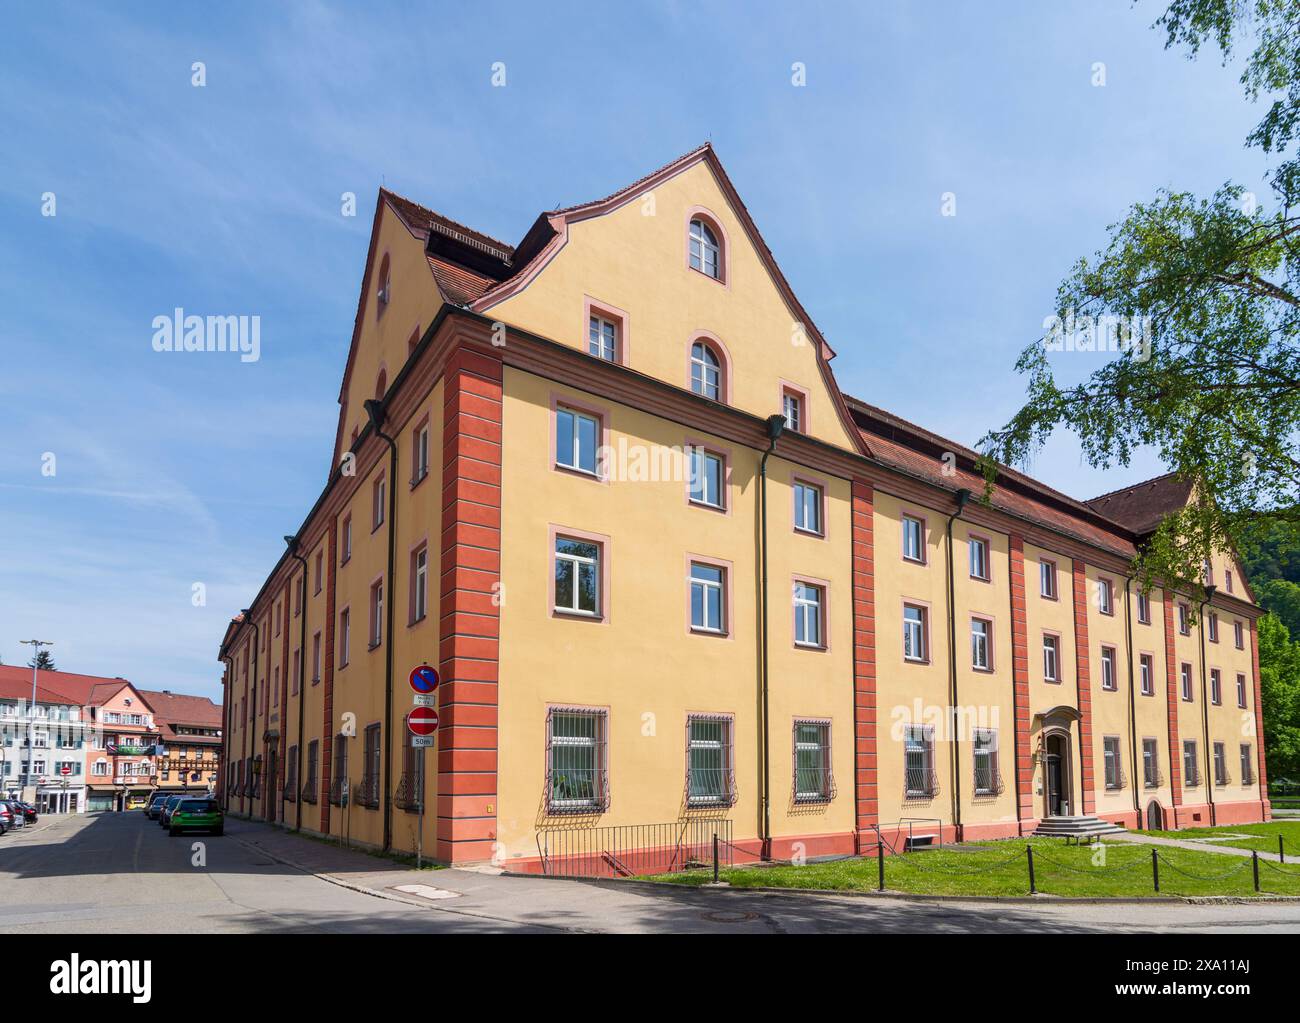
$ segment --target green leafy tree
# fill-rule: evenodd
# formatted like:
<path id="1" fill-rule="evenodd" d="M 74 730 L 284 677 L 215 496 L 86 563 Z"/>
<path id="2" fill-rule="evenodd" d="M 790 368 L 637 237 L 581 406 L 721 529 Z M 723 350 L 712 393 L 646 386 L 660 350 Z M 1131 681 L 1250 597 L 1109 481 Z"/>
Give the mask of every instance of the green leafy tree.
<path id="1" fill-rule="evenodd" d="M 1023 465 L 1057 427 L 1077 432 L 1089 464 L 1103 468 L 1127 464 L 1138 448 L 1154 448 L 1174 471 L 1194 484 L 1192 501 L 1158 528 L 1137 561 L 1143 580 L 1196 580 L 1204 557 L 1212 551 L 1252 546 L 1272 530 L 1295 536 L 1300 522 L 1300 210 L 1300 160 L 1295 153 L 1300 114 L 1300 0 L 1174 0 L 1158 20 L 1168 47 L 1184 47 L 1193 58 L 1207 45 L 1217 47 L 1225 61 L 1244 40 L 1254 43 L 1241 80 L 1248 97 L 1270 96 L 1268 111 L 1245 141 L 1276 158 L 1269 180 L 1276 201 L 1272 211 L 1239 184 L 1226 183 L 1207 198 L 1168 190 L 1131 207 L 1123 221 L 1110 227 L 1107 248 L 1079 261 L 1058 289 L 1055 330 L 1023 352 L 1016 367 L 1028 377 L 1027 402 L 1006 425 L 984 437 L 985 473 L 991 490 L 999 462 Z M 1070 343 L 1079 334 L 1085 348 L 1099 344 L 1117 354 L 1080 383 L 1059 383 L 1049 360 L 1049 348 Z"/>
<path id="2" fill-rule="evenodd" d="M 1300 644 L 1291 639 L 1286 627 L 1275 614 L 1269 613 L 1258 620 L 1258 635 L 1262 710 L 1265 726 L 1265 756 L 1270 779 L 1289 778 L 1293 780 L 1300 778 Z"/>
<path id="3" fill-rule="evenodd" d="M 53 671 L 57 670 L 52 657 L 49 651 L 45 649 L 40 649 L 33 659 L 27 663 L 29 667 L 33 667 L 39 670 Z"/>
<path id="4" fill-rule="evenodd" d="M 1254 586 L 1255 596 L 1260 604 L 1278 617 L 1291 635 L 1300 636 L 1300 585 L 1285 579 L 1271 579 L 1260 582 Z"/>

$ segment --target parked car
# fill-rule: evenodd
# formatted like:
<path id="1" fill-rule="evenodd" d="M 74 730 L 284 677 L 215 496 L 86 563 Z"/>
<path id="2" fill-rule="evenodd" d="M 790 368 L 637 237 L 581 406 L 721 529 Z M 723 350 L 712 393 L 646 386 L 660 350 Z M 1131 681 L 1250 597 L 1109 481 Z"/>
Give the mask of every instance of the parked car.
<path id="1" fill-rule="evenodd" d="M 169 826 L 171 814 L 179 803 L 187 797 L 180 794 L 170 794 L 165 799 L 159 814 L 159 822 L 161 826 L 165 828 Z"/>
<path id="2" fill-rule="evenodd" d="M 151 820 L 158 820 L 163 806 L 166 800 L 172 793 L 160 791 L 156 791 L 151 796 L 148 803 L 145 808 L 146 817 Z"/>
<path id="3" fill-rule="evenodd" d="M 21 801 L 13 801 L 14 805 L 21 810 L 25 823 L 35 823 L 38 819 L 38 813 L 36 807 L 29 803 Z"/>
<path id="4" fill-rule="evenodd" d="M 0 801 L 0 835 L 4 834 L 14 826 L 14 815 L 8 808 L 7 803 Z"/>
<path id="5" fill-rule="evenodd" d="M 15 801 L 11 800 L 0 800 L 0 807 L 3 807 L 9 815 L 9 819 L 8 823 L 10 828 L 20 828 L 24 826 L 26 822 L 25 814 Z"/>
<path id="6" fill-rule="evenodd" d="M 169 820 L 169 835 L 176 836 L 185 831 L 204 830 L 218 836 L 222 835 L 224 830 L 224 813 L 215 799 L 187 797 L 183 799 L 172 809 Z"/>

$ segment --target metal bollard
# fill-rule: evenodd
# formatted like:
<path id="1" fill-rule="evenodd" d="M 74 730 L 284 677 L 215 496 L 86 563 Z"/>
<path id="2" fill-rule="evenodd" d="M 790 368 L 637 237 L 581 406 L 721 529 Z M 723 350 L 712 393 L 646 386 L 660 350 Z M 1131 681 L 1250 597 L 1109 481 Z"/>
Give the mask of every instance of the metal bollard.
<path id="1" fill-rule="evenodd" d="M 1151 851 L 1154 891 L 1158 894 L 1160 890 L 1158 863 L 1158 855 L 1157 851 L 1154 847 Z"/>
<path id="2" fill-rule="evenodd" d="M 1026 847 L 1027 853 L 1030 892 L 1030 895 L 1037 894 L 1033 856 L 1033 849 L 1031 845 Z"/>
<path id="3" fill-rule="evenodd" d="M 1254 883 L 1254 889 L 1256 893 L 1260 892 L 1259 865 L 1258 852 L 1253 850 L 1252 851 L 1253 877 Z"/>
<path id="4" fill-rule="evenodd" d="M 1283 836 L 1279 832 L 1278 839 L 1279 862 L 1285 865 L 1285 853 Z"/>
<path id="5" fill-rule="evenodd" d="M 883 838 L 878 843 L 877 847 L 878 855 L 878 891 L 885 891 L 885 876 L 884 849 Z"/>
<path id="6" fill-rule="evenodd" d="M 716 884 L 719 882 L 719 840 L 716 830 L 713 835 L 713 883 Z"/>

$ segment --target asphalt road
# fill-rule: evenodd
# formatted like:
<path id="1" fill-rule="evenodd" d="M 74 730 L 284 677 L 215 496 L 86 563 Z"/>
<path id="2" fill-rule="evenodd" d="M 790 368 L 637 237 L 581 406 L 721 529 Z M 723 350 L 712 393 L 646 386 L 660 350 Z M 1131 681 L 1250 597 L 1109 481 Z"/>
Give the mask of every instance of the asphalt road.
<path id="1" fill-rule="evenodd" d="M 1300 902 L 1196 905 L 1169 903 L 952 902 L 891 898 L 769 894 L 725 890 L 703 891 L 506 876 L 464 870 L 402 871 L 386 861 L 249 822 L 228 819 L 225 837 L 191 836 L 172 838 L 138 811 L 50 818 L 0 838 L 0 935 L 32 933 L 446 933 L 553 932 L 832 933 L 1087 933 L 1152 932 L 1192 934 L 1211 932 L 1300 933 Z M 398 884 L 435 886 L 435 901 L 396 892 Z M 194 863 L 198 842 L 207 863 Z"/>

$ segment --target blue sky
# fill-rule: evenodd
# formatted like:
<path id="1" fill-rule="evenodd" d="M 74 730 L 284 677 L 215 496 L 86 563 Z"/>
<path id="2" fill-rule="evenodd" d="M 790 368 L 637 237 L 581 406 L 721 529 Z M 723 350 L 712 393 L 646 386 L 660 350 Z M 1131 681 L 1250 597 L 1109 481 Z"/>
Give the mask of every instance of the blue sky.
<path id="1" fill-rule="evenodd" d="M 9 4 L 0 43 L 0 397 L 0 658 L 25 662 L 21 638 L 51 639 L 61 669 L 127 677 L 142 686 L 219 695 L 218 644 L 229 616 L 250 600 L 324 483 L 376 189 L 387 186 L 493 235 L 516 242 L 539 211 L 604 195 L 710 138 L 797 293 L 839 354 L 834 366 L 843 389 L 968 444 L 1009 418 L 1024 396 L 1013 365 L 1020 350 L 1040 335 L 1059 281 L 1078 257 L 1093 252 L 1130 203 L 1166 187 L 1206 192 L 1232 178 L 1266 196 L 1263 162 L 1242 143 L 1260 114 L 1212 52 L 1190 63 L 1150 28 L 1164 4 L 1082 1 L 929 3 L 391 4 Z M 261 316 L 261 359 L 154 352 L 151 321 L 179 305 L 191 312 Z M 1106 474 L 1082 465 L 1071 437 L 1050 442 L 1031 470 L 1050 484 L 1083 498 L 1163 471 L 1152 458 Z M 340 215 L 341 193 L 358 195 L 358 216 Z M 940 216 L 942 193 L 956 193 L 957 217 Z M 491 65 L 506 63 L 507 87 L 491 87 Z M 793 62 L 806 65 L 806 87 L 791 86 Z M 191 85 L 193 62 L 205 63 L 206 86 Z M 42 216 L 42 194 L 55 193 L 56 216 Z M 1106 86 L 1092 85 L 1094 63 L 1105 63 Z M 206 586 L 206 606 L 192 605 L 193 584 Z M 42 475 L 44 453 L 56 455 L 56 475 Z M 1066 374 L 1091 368 L 1077 353 Z"/>

